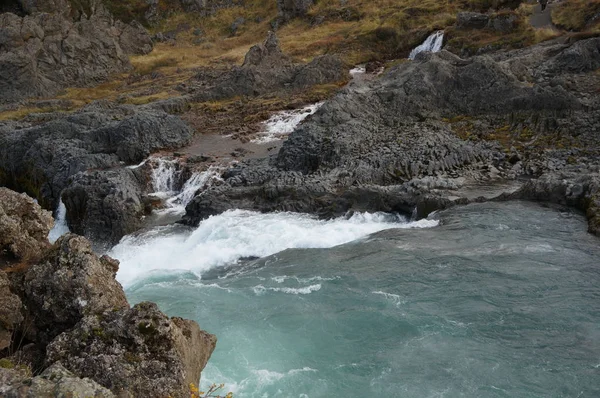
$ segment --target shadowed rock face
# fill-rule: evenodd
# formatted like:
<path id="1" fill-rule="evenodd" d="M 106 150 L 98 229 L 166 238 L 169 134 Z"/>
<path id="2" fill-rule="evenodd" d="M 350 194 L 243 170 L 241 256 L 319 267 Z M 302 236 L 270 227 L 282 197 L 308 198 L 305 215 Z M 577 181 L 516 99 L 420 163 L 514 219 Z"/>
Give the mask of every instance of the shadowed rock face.
<path id="1" fill-rule="evenodd" d="M 103 81 L 112 74 L 126 71 L 131 68 L 127 54 L 147 54 L 152 48 L 151 38 L 142 26 L 136 23 L 128 25 L 114 19 L 99 1 L 91 0 L 84 11 L 72 12 L 69 3 L 64 0 L 22 0 L 20 6 L 25 15 L 21 16 L 8 12 L 0 14 L 0 102 L 10 102 L 30 97 L 51 96 L 69 86 L 84 86 L 96 84 Z"/>
<path id="2" fill-rule="evenodd" d="M 17 126 L 9 123 L 4 125 L 5 130 L 0 136 L 0 183 L 35 195 L 45 207 L 56 209 L 62 191 L 71 230 L 77 233 L 112 242 L 118 241 L 123 235 L 134 231 L 139 225 L 143 211 L 142 194 L 146 186 L 146 178 L 140 170 L 121 169 L 122 164 L 138 164 L 156 150 L 180 147 L 189 142 L 193 132 L 180 118 L 150 107 L 110 107 L 98 102 L 70 115 L 56 115 L 56 119 L 41 125 L 30 127 Z"/>
<path id="3" fill-rule="evenodd" d="M 290 135 L 277 155 L 269 161 L 255 161 L 239 164 L 225 174 L 225 184 L 207 190 L 188 205 L 185 221 L 193 225 L 203 218 L 233 208 L 267 211 L 286 210 L 314 213 L 326 217 L 339 216 L 350 210 L 411 212 L 413 208 L 430 210 L 419 213 L 422 217 L 437 208 L 450 206 L 459 194 L 452 182 L 462 178 L 462 185 L 515 177 L 525 174 L 537 176 L 565 168 L 569 156 L 583 156 L 578 146 L 585 147 L 585 163 L 600 164 L 600 102 L 596 91 L 600 86 L 600 78 L 592 72 L 598 68 L 600 39 L 594 38 L 573 43 L 550 42 L 521 50 L 463 59 L 447 52 L 420 54 L 415 61 L 398 65 L 375 81 L 352 83 L 327 102 Z M 524 124 L 531 127 L 536 140 L 556 136 L 579 143 L 572 149 L 527 153 L 525 161 L 518 157 L 513 161 L 495 141 L 482 139 L 510 128 L 523 129 Z M 468 120 L 470 140 L 457 137 L 452 120 Z"/>

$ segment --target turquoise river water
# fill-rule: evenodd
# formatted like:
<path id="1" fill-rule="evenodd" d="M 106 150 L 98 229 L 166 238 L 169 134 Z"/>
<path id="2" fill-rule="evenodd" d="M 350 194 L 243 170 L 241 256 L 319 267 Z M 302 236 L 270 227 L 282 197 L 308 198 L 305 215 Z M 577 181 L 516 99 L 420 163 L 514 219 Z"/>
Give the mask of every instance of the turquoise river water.
<path id="1" fill-rule="evenodd" d="M 223 382 L 234 397 L 409 397 L 600 397 L 600 239 L 587 234 L 583 215 L 521 202 L 471 205 L 438 213 L 433 219 L 412 223 L 384 214 L 358 214 L 350 218 L 323 222 L 301 215 L 232 211 L 205 221 L 195 231 L 178 226 L 160 227 L 125 239 L 109 253 L 122 261 L 118 278 L 124 285 L 131 303 L 153 300 L 169 315 L 194 319 L 206 330 L 218 336 L 217 347 L 202 377 L 202 386 Z"/>

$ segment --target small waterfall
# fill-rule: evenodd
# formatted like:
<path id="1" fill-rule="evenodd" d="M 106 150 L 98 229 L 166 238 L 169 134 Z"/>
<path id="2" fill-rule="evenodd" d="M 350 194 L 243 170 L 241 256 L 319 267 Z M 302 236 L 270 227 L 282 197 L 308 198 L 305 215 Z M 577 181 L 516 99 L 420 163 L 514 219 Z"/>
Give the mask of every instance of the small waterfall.
<path id="1" fill-rule="evenodd" d="M 439 52 L 442 48 L 444 36 L 444 31 L 440 30 L 430 35 L 423 43 L 412 50 L 409 56 L 409 59 L 414 60 L 417 54 L 424 52 Z"/>
<path id="2" fill-rule="evenodd" d="M 54 224 L 54 226 L 50 232 L 49 231 L 48 239 L 52 244 L 56 242 L 60 237 L 70 232 L 67 222 L 66 217 L 66 207 L 61 199 L 58 207 L 56 213 L 56 218 Z"/>
<path id="3" fill-rule="evenodd" d="M 325 102 L 319 102 L 299 109 L 288 111 L 282 111 L 276 113 L 263 123 L 264 127 L 264 131 L 260 133 L 260 137 L 251 141 L 258 144 L 263 144 L 282 139 L 283 138 L 293 132 L 299 124 L 309 116 L 315 113 Z"/>
<path id="4" fill-rule="evenodd" d="M 222 181 L 221 175 L 223 170 L 221 167 L 215 166 L 210 166 L 208 170 L 199 173 L 195 173 L 187 180 L 178 194 L 167 201 L 168 207 L 177 211 L 184 211 L 186 206 L 193 200 L 197 191 L 201 189 L 205 189 L 209 187 L 214 183 L 218 181 Z"/>
<path id="5" fill-rule="evenodd" d="M 174 160 L 170 160 L 162 158 L 156 158 L 152 160 L 157 166 L 152 168 L 152 182 L 155 196 L 162 197 L 170 197 L 178 191 L 176 186 L 179 175 L 178 163 Z"/>

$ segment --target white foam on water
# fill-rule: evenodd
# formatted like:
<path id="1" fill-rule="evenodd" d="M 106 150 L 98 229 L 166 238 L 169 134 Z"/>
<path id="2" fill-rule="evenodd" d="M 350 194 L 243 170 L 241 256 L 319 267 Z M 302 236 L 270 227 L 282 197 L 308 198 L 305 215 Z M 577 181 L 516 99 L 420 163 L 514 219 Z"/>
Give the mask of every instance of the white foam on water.
<path id="1" fill-rule="evenodd" d="M 362 75 L 366 73 L 366 69 L 365 65 L 357 65 L 357 66 L 349 71 L 350 75 L 354 78 L 360 75 Z"/>
<path id="2" fill-rule="evenodd" d="M 409 56 L 409 59 L 414 60 L 417 55 L 422 52 L 439 52 L 442 48 L 444 36 L 444 31 L 437 31 L 430 35 L 423 43 L 412 50 Z"/>
<path id="3" fill-rule="evenodd" d="M 251 211 L 231 210 L 220 215 L 211 217 L 203 221 L 197 229 L 186 233 L 171 227 L 157 228 L 141 234 L 125 236 L 108 254 L 121 261 L 117 279 L 126 286 L 158 270 L 172 272 L 186 270 L 200 276 L 204 272 L 215 267 L 236 263 L 239 259 L 247 257 L 265 257 L 290 248 L 327 248 L 350 242 L 382 230 L 394 228 L 426 228 L 438 225 L 438 221 L 429 220 L 413 222 L 407 222 L 400 218 L 383 213 L 356 213 L 350 218 L 343 217 L 331 220 L 319 220 L 309 215 L 293 213 L 275 213 L 263 214 Z"/>
<path id="4" fill-rule="evenodd" d="M 304 120 L 309 116 L 313 114 L 322 106 L 324 102 L 320 102 L 295 110 L 278 112 L 269 118 L 264 124 L 264 130 L 260 133 L 260 137 L 251 141 L 255 143 L 262 144 L 281 139 L 289 134 Z"/>
<path id="5" fill-rule="evenodd" d="M 281 288 L 276 288 L 266 287 L 262 285 L 259 285 L 252 288 L 255 294 L 260 296 L 265 294 L 269 291 L 276 292 L 281 292 L 287 294 L 300 295 L 304 295 L 312 293 L 320 290 L 322 286 L 320 284 L 312 285 L 300 288 L 291 288 L 287 287 Z"/>
<path id="6" fill-rule="evenodd" d="M 58 207 L 56 213 L 56 218 L 52 230 L 49 232 L 48 239 L 52 244 L 56 242 L 60 237 L 70 232 L 67 222 L 66 217 L 66 207 L 61 199 Z"/>
<path id="7" fill-rule="evenodd" d="M 397 305 L 405 304 L 404 303 L 404 299 L 403 301 L 400 295 L 389 293 L 382 291 L 373 291 L 372 294 L 379 295 L 383 296 L 386 299 L 392 302 Z"/>

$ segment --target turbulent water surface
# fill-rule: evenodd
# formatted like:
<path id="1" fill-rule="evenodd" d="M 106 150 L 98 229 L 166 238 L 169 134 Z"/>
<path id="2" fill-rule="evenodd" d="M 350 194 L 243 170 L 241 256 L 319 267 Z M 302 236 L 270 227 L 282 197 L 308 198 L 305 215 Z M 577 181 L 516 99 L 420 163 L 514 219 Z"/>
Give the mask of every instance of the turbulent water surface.
<path id="1" fill-rule="evenodd" d="M 429 220 L 413 225 L 392 216 L 363 214 L 327 222 L 292 214 L 266 215 L 235 211 L 207 220 L 195 231 L 168 226 L 124 239 L 111 253 L 123 261 L 118 278 L 125 283 L 130 301 L 154 300 L 166 313 L 198 320 L 201 327 L 219 336 L 216 350 L 203 374 L 202 384 L 221 383 L 240 397 L 600 397 L 600 276 L 598 239 L 587 234 L 583 216 L 525 203 L 471 205 L 439 214 L 441 225 Z"/>

